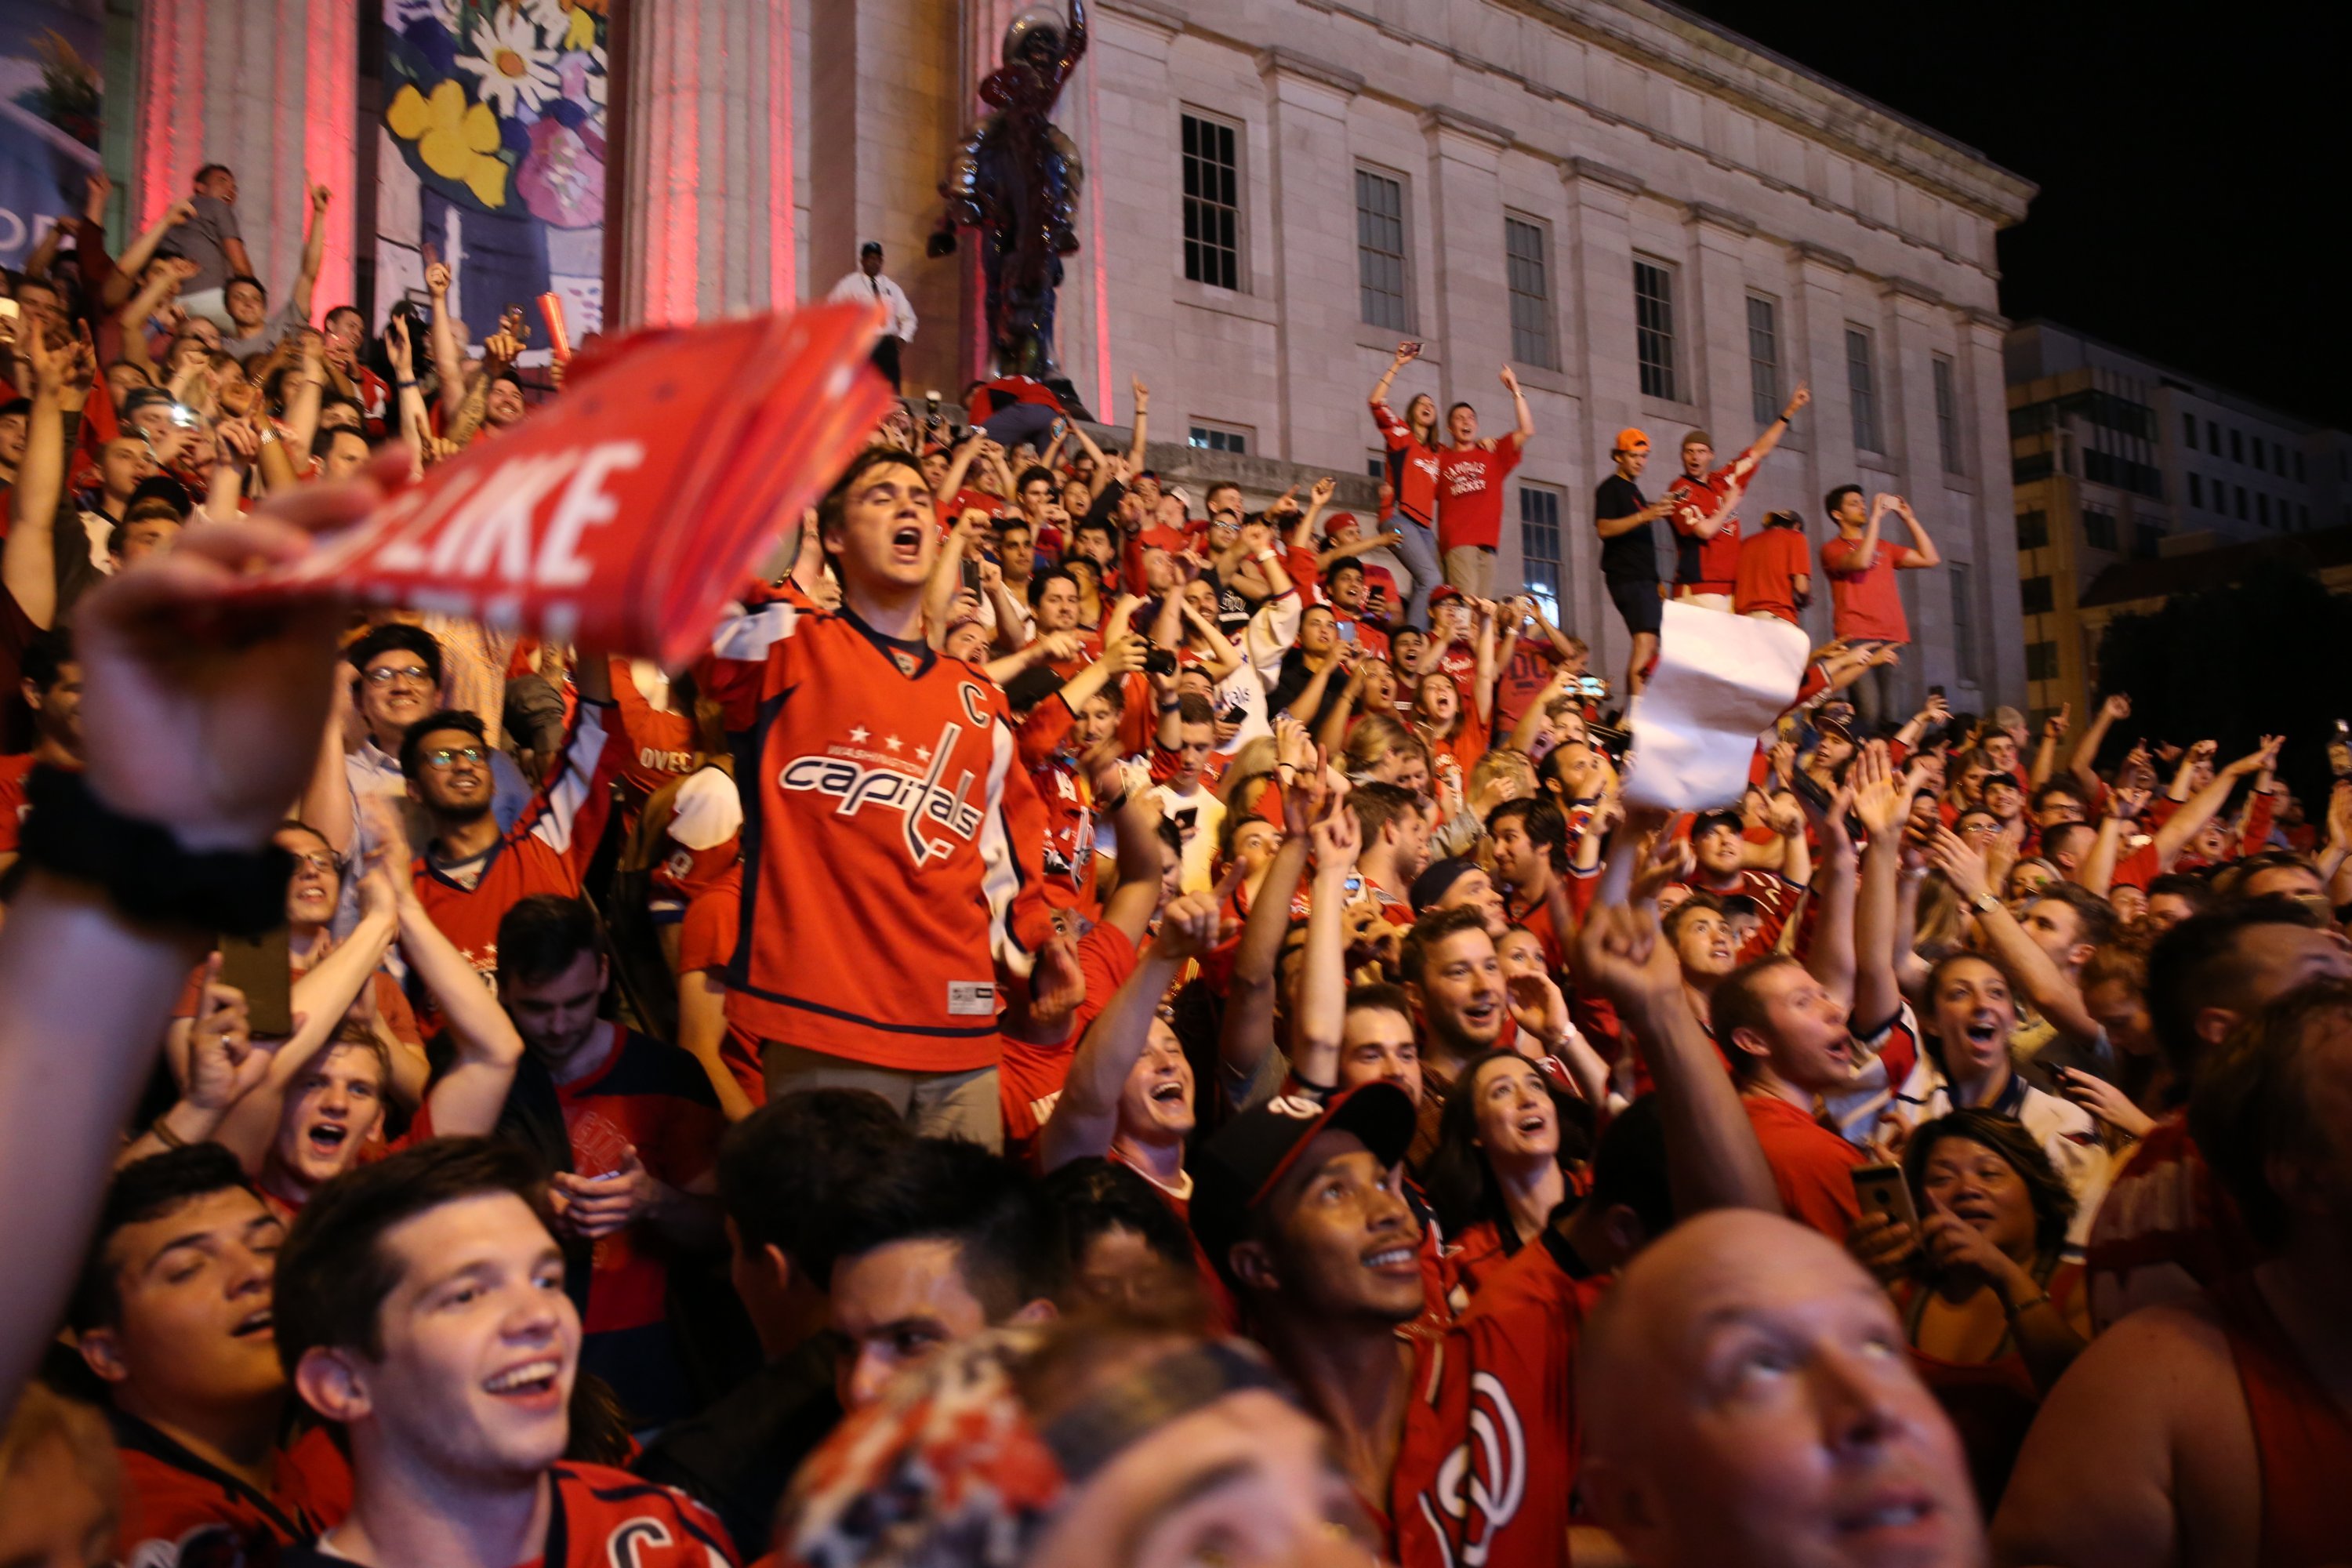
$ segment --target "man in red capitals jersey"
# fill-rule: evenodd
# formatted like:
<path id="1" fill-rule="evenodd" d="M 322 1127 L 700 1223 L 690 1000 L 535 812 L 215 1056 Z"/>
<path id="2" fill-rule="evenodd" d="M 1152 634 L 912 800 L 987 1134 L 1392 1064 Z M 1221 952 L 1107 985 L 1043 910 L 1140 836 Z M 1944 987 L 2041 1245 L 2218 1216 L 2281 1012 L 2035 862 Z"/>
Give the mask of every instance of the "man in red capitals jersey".
<path id="1" fill-rule="evenodd" d="M 1684 471 L 1667 488 L 1665 499 L 1675 504 L 1668 518 L 1676 536 L 1675 597 L 1703 608 L 1731 612 L 1740 550 L 1740 524 L 1735 513 L 1738 502 L 1759 466 L 1779 443 L 1794 414 L 1810 403 L 1810 390 L 1801 381 L 1780 416 L 1729 464 L 1711 468 L 1715 454 L 1708 435 L 1696 429 L 1685 434 L 1681 449 Z"/>
<path id="2" fill-rule="evenodd" d="M 1439 542 L 1446 583 L 1478 599 L 1493 597 L 1493 573 L 1500 533 L 1504 479 L 1518 463 L 1533 430 L 1532 417 L 1513 370 L 1506 363 L 1498 377 L 1513 400 L 1517 421 L 1514 430 L 1497 439 L 1480 441 L 1477 414 L 1468 403 L 1455 403 L 1446 414 L 1451 444 L 1441 449 L 1437 486 Z"/>
<path id="3" fill-rule="evenodd" d="M 1578 1324 L 1596 1288 L 1585 1281 L 1619 1259 L 1561 1237 L 1522 1250 L 1462 1321 L 1439 1335 L 1397 1333 L 1422 1313 L 1424 1289 L 1415 1254 L 1420 1233 L 1395 1172 L 1414 1131 L 1412 1101 L 1394 1083 L 1374 1080 L 1334 1098 L 1326 1107 L 1286 1097 L 1240 1114 L 1194 1156 L 1193 1225 L 1309 1407 L 1330 1426 L 1359 1495 L 1387 1524 L 1391 1559 L 1408 1568 L 1452 1568 L 1473 1562 L 1509 1568 L 1569 1561 L 1569 1507 L 1579 1436 L 1571 1366 Z M 1580 971 L 1633 1018 L 1655 1054 L 1656 1109 L 1676 1192 L 1685 1213 L 1727 1205 L 1772 1207 L 1770 1181 L 1725 1074 L 1682 1000 L 1678 970 L 1652 917 L 1616 907 L 1596 910 L 1580 941 Z"/>
<path id="4" fill-rule="evenodd" d="M 930 493 L 911 455 L 877 447 L 859 456 L 818 509 L 818 531 L 843 582 L 842 610 L 824 616 L 793 595 L 725 620 L 717 634 L 705 689 L 727 705 L 729 729 L 745 731 L 745 917 L 729 981 L 729 1017 L 760 1037 L 770 1097 L 814 1087 L 865 1088 L 882 1094 L 926 1132 L 961 1133 L 993 1149 L 1002 1140 L 997 1085 L 999 967 L 1023 978 L 1053 931 L 1041 873 L 1045 815 L 1020 763 L 1002 694 L 965 665 L 941 659 L 923 638 L 923 594 L 939 541 Z"/>
<path id="5" fill-rule="evenodd" d="M 536 894 L 576 897 L 612 806 L 612 786 L 623 749 L 611 741 L 613 705 L 607 656 L 584 650 L 575 673 L 580 702 L 560 765 L 511 828 L 501 833 L 493 814 L 492 754 L 480 719 L 466 710 L 445 710 L 417 721 L 402 741 L 400 761 L 410 795 L 424 806 L 433 831 L 413 869 L 416 893 L 436 925 L 486 974 L 498 970 L 496 933 L 499 921 L 522 898 Z"/>
<path id="6" fill-rule="evenodd" d="M 610 1384 L 637 1426 L 657 1426 L 688 1412 L 693 1399 L 686 1362 L 669 1321 L 668 1275 L 675 1256 L 717 1252 L 723 1234 L 711 1166 L 725 1121 L 708 1073 L 689 1054 L 597 1016 L 610 975 L 593 910 L 582 900 L 537 895 L 520 901 L 499 925 L 499 998 L 523 1041 L 526 1058 L 500 1124 L 538 1147 L 555 1169 L 550 1197 L 560 1232 L 593 1248 L 587 1277 L 573 1281 L 584 1321 L 583 1365 Z"/>
<path id="7" fill-rule="evenodd" d="M 279 1448 L 288 1385 L 272 1338 L 272 1282 L 283 1226 L 247 1181 L 235 1156 L 216 1144 L 196 1143 L 133 1162 L 116 1173 L 67 1316 L 85 1364 L 104 1384 L 124 1482 L 119 1547 L 120 1560 L 170 1568 L 205 1545 L 289 1545 L 339 1518 L 349 1488 L 330 1447 L 307 1441 L 291 1453 Z"/>
<path id="8" fill-rule="evenodd" d="M 582 1326 L 564 1288 L 564 1256 L 549 1226 L 535 1161 L 523 1150 L 482 1139 L 436 1140 L 330 1184 L 296 1221 L 282 1258 L 278 1354 L 302 1399 L 321 1417 L 342 1427 L 354 1471 L 351 1508 L 341 1522 L 279 1559 L 288 1567 L 532 1564 L 536 1568 L 713 1568 L 737 1561 L 721 1525 L 684 1494 L 604 1467 L 563 1461 Z"/>
<path id="9" fill-rule="evenodd" d="M 1742 960 L 1751 960 L 1773 950 L 1804 886 L 1811 880 L 1811 869 L 1801 816 L 1788 816 L 1790 827 L 1784 837 L 1787 846 L 1781 871 L 1768 871 L 1745 867 L 1744 824 L 1736 809 L 1704 813 L 1695 820 L 1689 838 L 1696 867 L 1686 883 L 1694 890 L 1712 893 L 1721 899 L 1744 894 L 1757 901 L 1762 924 L 1741 950 Z"/>

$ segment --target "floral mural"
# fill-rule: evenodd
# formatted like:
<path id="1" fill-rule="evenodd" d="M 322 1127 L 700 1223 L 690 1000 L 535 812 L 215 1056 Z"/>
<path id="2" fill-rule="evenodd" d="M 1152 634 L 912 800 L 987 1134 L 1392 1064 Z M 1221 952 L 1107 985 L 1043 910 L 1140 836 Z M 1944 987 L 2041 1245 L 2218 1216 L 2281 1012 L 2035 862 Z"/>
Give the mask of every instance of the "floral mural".
<path id="1" fill-rule="evenodd" d="M 385 0 L 384 138 L 404 166 L 384 171 L 385 184 L 404 212 L 413 198 L 419 233 L 404 246 L 387 232 L 385 250 L 403 249 L 391 270 L 404 281 L 421 275 L 420 250 L 429 245 L 457 269 L 461 314 L 480 331 L 494 323 L 501 309 L 551 289 L 566 297 L 574 332 L 595 330 L 601 319 L 601 253 L 607 153 L 607 0 Z"/>

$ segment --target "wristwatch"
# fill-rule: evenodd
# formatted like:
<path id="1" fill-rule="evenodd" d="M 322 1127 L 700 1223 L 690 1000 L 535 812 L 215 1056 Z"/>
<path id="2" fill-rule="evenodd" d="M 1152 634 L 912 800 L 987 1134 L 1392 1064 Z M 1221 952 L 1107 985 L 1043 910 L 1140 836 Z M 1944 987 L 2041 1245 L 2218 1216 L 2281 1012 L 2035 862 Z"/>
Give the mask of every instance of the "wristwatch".
<path id="1" fill-rule="evenodd" d="M 1988 891 L 1979 894 L 1971 900 L 1972 907 L 1979 914 L 1989 913 L 2000 905 L 2000 901 L 1991 892 Z"/>

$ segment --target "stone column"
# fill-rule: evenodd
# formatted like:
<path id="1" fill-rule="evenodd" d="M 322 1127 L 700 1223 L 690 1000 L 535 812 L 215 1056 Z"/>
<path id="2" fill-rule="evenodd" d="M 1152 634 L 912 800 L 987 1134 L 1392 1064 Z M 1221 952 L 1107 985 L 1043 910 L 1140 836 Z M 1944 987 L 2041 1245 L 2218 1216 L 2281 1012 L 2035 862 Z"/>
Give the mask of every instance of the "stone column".
<path id="1" fill-rule="evenodd" d="M 1755 225 L 1740 215 L 1702 203 L 1689 205 L 1689 253 L 1694 286 L 1687 292 L 1697 314 L 1688 329 L 1693 345 L 1688 357 L 1698 381 L 1694 398 L 1720 459 L 1727 461 L 1745 446 L 1758 427 L 1751 404 L 1747 335 L 1745 247 Z M 1666 478 L 1680 471 L 1679 432 L 1663 436 L 1654 432 L 1654 452 L 1664 458 Z M 1745 530 L 1753 532 L 1759 520 L 1743 518 Z M 1659 456 L 1654 456 L 1652 472 L 1658 472 Z"/>
<path id="2" fill-rule="evenodd" d="M 624 151 L 607 218 L 619 226 L 606 319 L 614 327 L 688 321 L 789 305 L 801 290 L 795 231 L 794 38 L 791 0 L 659 0 L 631 7 L 625 39 Z"/>
<path id="3" fill-rule="evenodd" d="M 299 269 L 311 185 L 324 183 L 334 194 L 326 215 L 328 243 L 313 298 L 313 320 L 353 298 L 358 7 L 293 0 L 145 0 L 140 17 L 132 223 L 141 229 L 189 193 L 194 173 L 208 162 L 228 165 L 238 180 L 236 211 L 247 250 L 275 305 L 283 302 Z M 117 252 L 131 237 L 110 235 Z"/>
<path id="4" fill-rule="evenodd" d="M 1269 184 L 1264 210 L 1273 215 L 1275 328 L 1278 422 L 1269 449 L 1303 462 L 1364 445 L 1366 416 L 1356 397 L 1337 395 L 1331 382 L 1335 368 L 1306 346 L 1344 342 L 1356 329 L 1359 305 L 1351 157 L 1347 119 L 1352 100 L 1364 86 L 1361 77 L 1285 47 L 1263 49 L 1255 58 L 1265 92 L 1269 147 L 1265 164 Z"/>
<path id="5" fill-rule="evenodd" d="M 1813 397 L 1805 416 L 1810 422 L 1803 456 L 1809 471 L 1803 495 L 1811 500 L 1807 515 L 1808 534 L 1817 543 L 1813 554 L 1816 580 L 1811 607 L 1806 613 L 1807 628 L 1819 641 L 1827 639 L 1832 624 L 1831 595 L 1819 575 L 1819 544 L 1832 530 L 1819 510 L 1819 499 L 1832 486 L 1851 481 L 1867 483 L 1858 470 L 1844 353 L 1845 284 L 1853 266 L 1850 258 L 1806 241 L 1793 247 L 1791 282 L 1788 292 L 1790 316 L 1784 333 L 1790 372 L 1809 383 Z"/>
<path id="6" fill-rule="evenodd" d="M 1975 555 L 1978 565 L 1977 601 L 1982 611 L 1977 641 L 1979 673 L 1989 702 L 2013 700 L 2022 706 L 2026 690 L 2022 619 L 2015 585 L 2020 579 L 2003 353 L 2009 322 L 1996 313 L 1972 308 L 1960 311 L 1958 372 L 1964 420 L 1962 438 L 1978 494 Z"/>
<path id="7" fill-rule="evenodd" d="M 1632 267 L 1631 204 L 1644 189 L 1637 176 L 1583 158 L 1571 158 L 1561 169 L 1567 199 L 1559 274 L 1575 307 L 1565 357 L 1583 389 L 1579 429 L 1559 435 L 1595 455 L 1591 471 L 1595 487 L 1605 474 L 1612 436 L 1634 419 L 1640 406 Z M 1593 491 L 1570 494 L 1563 525 L 1561 608 L 1592 649 L 1592 668 L 1620 683 L 1630 644 L 1622 622 L 1605 593 L 1598 564 L 1599 541 L 1593 530 Z M 1646 492 L 1656 496 L 1660 484 L 1652 479 Z M 1654 443 L 1674 439 L 1652 431 Z M 1651 473 L 1658 472 L 1654 447 Z"/>

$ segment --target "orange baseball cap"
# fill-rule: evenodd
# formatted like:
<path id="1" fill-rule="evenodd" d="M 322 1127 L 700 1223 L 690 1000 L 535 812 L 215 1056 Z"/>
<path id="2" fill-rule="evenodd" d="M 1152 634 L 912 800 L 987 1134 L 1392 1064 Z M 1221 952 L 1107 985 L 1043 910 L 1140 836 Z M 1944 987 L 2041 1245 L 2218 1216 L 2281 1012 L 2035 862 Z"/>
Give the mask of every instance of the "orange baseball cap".
<path id="1" fill-rule="evenodd" d="M 1612 450 L 1621 452 L 1647 451 L 1651 444 L 1645 431 L 1633 427 L 1626 427 L 1617 432 Z"/>

